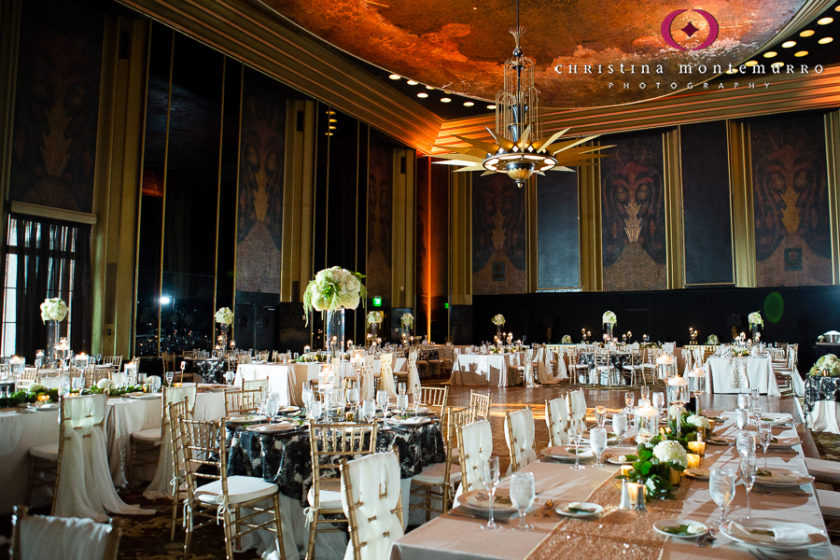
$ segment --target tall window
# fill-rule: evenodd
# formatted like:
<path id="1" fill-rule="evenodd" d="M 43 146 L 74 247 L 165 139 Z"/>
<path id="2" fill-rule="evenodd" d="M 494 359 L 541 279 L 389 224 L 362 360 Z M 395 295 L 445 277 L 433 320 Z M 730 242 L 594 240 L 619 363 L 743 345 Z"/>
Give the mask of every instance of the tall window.
<path id="1" fill-rule="evenodd" d="M 67 336 L 74 351 L 89 350 L 89 312 L 89 260 L 90 226 L 14 214 L 9 217 L 6 246 L 2 322 L 2 355 L 20 354 L 30 360 L 34 358 L 35 350 L 45 346 L 46 334 L 40 315 L 40 304 L 46 297 L 61 297 L 69 306 L 68 318 L 61 323 L 61 336 Z"/>

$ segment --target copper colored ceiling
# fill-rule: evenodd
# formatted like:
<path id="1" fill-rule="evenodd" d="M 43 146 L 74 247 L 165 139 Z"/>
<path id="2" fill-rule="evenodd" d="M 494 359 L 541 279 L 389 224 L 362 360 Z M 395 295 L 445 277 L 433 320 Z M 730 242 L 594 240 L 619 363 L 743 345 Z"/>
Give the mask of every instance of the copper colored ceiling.
<path id="1" fill-rule="evenodd" d="M 658 97 L 671 92 L 671 82 L 680 88 L 712 78 L 713 74 L 687 76 L 678 72 L 682 63 L 736 65 L 753 56 L 787 24 L 807 0 L 704 0 L 696 3 L 670 0 L 602 0 L 522 1 L 521 22 L 526 30 L 523 40 L 524 53 L 536 61 L 536 82 L 542 93 L 544 106 L 562 108 L 614 105 Z M 263 3 L 307 30 L 348 53 L 387 70 L 448 91 L 492 101 L 501 85 L 501 64 L 513 50 L 513 40 L 508 31 L 513 26 L 515 16 L 513 0 L 262 0 Z M 691 50 L 709 38 L 710 24 L 693 6 L 712 14 L 719 27 L 719 35 L 712 45 L 702 50 Z M 671 12 L 685 10 L 669 26 L 674 42 L 688 49 L 680 50 L 668 45 L 661 35 L 662 22 Z M 652 73 L 660 63 L 665 74 L 638 74 L 641 64 L 650 64 Z M 603 74 L 583 74 L 584 65 L 602 65 Z M 621 65 L 636 65 L 636 73 L 618 74 Z M 578 74 L 567 73 L 567 65 L 577 65 Z M 559 63 L 565 68 L 562 76 L 553 69 Z M 613 64 L 616 72 L 609 75 L 607 66 Z"/>

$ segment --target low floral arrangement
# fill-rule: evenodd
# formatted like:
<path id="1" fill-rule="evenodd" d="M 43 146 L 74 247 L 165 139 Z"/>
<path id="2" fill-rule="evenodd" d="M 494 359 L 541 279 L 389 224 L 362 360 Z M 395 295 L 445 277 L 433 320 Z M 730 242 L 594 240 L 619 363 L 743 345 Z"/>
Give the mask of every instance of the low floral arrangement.
<path id="1" fill-rule="evenodd" d="M 140 386 L 128 386 L 121 388 L 117 388 L 107 379 L 103 379 L 95 385 L 83 391 L 83 394 L 107 394 L 112 397 L 125 395 L 126 394 L 138 392 L 143 392 L 144 387 Z M 102 384 L 101 381 L 108 381 L 108 384 Z"/>
<path id="2" fill-rule="evenodd" d="M 505 317 L 501 314 L 497 314 L 491 319 L 491 323 L 496 326 L 502 326 L 506 323 Z"/>
<path id="3" fill-rule="evenodd" d="M 326 362 L 327 360 L 327 354 L 324 352 L 310 352 L 300 355 L 295 361 L 294 359 L 295 363 L 303 363 Z"/>
<path id="4" fill-rule="evenodd" d="M 820 357 L 812 367 L 809 372 L 809 376 L 836 377 L 840 377 L 840 358 L 833 354 L 827 354 Z"/>
<path id="5" fill-rule="evenodd" d="M 714 334 L 710 334 L 707 338 L 705 344 L 708 345 L 717 345 L 719 344 L 719 340 L 718 336 Z"/>
<path id="6" fill-rule="evenodd" d="M 409 327 L 414 324 L 415 320 L 415 319 L 412 313 L 408 312 L 402 315 L 400 320 L 401 320 L 401 325 Z"/>
<path id="7" fill-rule="evenodd" d="M 230 325 L 233 321 L 234 315 L 232 311 L 229 307 L 220 307 L 215 313 L 215 322 L 221 324 L 226 325 Z"/>
<path id="8" fill-rule="evenodd" d="M 54 298 L 47 298 L 40 304 L 41 316 L 43 322 L 52 321 L 61 322 L 67 317 L 68 309 L 66 302 L 59 297 Z"/>
<path id="9" fill-rule="evenodd" d="M 748 322 L 751 326 L 755 325 L 763 327 L 764 326 L 764 322 L 760 311 L 756 311 L 748 314 Z"/>
<path id="10" fill-rule="evenodd" d="M 50 402 L 58 402 L 59 396 L 57 389 L 49 389 L 41 385 L 33 384 L 26 390 L 20 390 L 10 394 L 10 396 L 0 397 L 0 408 L 14 407 L 22 404 L 26 404 L 44 401 L 48 398 Z"/>
<path id="11" fill-rule="evenodd" d="M 567 334 L 562 336 L 561 343 L 564 344 L 570 344 L 572 343 L 572 339 L 570 335 Z"/>
<path id="12" fill-rule="evenodd" d="M 615 325 L 617 322 L 617 315 L 613 312 L 609 310 L 603 313 L 602 320 L 602 324 L 606 324 Z"/>
<path id="13" fill-rule="evenodd" d="M 314 280 L 310 281 L 304 292 L 303 299 L 303 305 L 308 325 L 309 312 L 313 310 L 320 311 L 334 311 L 342 309 L 357 309 L 361 299 L 367 293 L 361 280 L 365 277 L 358 272 L 354 273 L 341 267 L 336 266 L 318 272 Z"/>
<path id="14" fill-rule="evenodd" d="M 633 461 L 631 470 L 625 475 L 619 475 L 618 477 L 644 484 L 646 488 L 646 494 L 649 499 L 671 499 L 673 489 L 679 482 L 680 472 L 687 468 L 687 457 L 686 450 L 680 442 L 660 435 L 652 438 L 648 441 L 640 440 L 637 449 L 637 455 L 628 455 L 627 459 Z"/>
<path id="15" fill-rule="evenodd" d="M 747 357 L 750 355 L 750 351 L 746 348 L 742 348 L 732 347 L 732 352 L 735 357 Z"/>
<path id="16" fill-rule="evenodd" d="M 382 323 L 384 319 L 384 315 L 383 311 L 370 311 L 367 316 L 368 324 L 377 324 L 377 325 Z"/>

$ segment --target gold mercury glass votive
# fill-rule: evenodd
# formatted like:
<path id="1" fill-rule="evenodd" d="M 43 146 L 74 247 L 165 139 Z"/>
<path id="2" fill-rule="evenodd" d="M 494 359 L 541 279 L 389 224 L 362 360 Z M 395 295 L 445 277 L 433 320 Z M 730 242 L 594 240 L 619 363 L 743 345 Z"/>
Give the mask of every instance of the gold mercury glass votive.
<path id="1" fill-rule="evenodd" d="M 689 441 L 688 446 L 689 450 L 700 457 L 703 457 L 705 454 L 706 443 L 703 441 Z"/>

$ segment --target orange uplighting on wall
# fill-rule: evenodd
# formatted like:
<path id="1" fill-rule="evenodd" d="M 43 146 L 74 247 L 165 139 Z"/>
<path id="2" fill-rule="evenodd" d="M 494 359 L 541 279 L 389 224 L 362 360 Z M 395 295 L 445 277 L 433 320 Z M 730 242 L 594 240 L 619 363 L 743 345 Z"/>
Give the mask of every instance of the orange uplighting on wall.
<path id="1" fill-rule="evenodd" d="M 426 272 L 426 301 L 427 331 L 427 340 L 431 341 L 432 292 L 432 276 L 431 272 L 432 266 L 431 234 L 432 214 L 431 171 L 431 158 L 425 158 L 427 167 L 427 210 L 426 245 L 427 249 L 426 254 L 427 263 Z"/>

